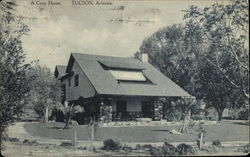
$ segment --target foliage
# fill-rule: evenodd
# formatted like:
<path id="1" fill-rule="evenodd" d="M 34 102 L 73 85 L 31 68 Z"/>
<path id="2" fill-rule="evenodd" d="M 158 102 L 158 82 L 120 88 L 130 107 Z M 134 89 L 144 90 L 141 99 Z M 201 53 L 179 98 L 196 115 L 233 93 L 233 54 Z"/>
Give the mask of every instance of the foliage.
<path id="1" fill-rule="evenodd" d="M 212 141 L 212 145 L 217 147 L 221 147 L 221 143 L 219 139 Z"/>
<path id="2" fill-rule="evenodd" d="M 188 114 L 193 115 L 199 114 L 201 110 L 195 99 L 187 98 L 168 98 L 164 103 L 163 111 L 165 116 L 166 116 L 167 120 L 181 121 L 182 120 L 185 118 L 190 118 Z"/>
<path id="3" fill-rule="evenodd" d="M 60 145 L 60 146 L 65 147 L 72 147 L 73 146 L 71 142 L 62 142 Z"/>
<path id="4" fill-rule="evenodd" d="M 226 107 L 235 106 L 238 108 L 243 105 L 248 105 L 249 91 L 249 82 L 248 73 L 249 69 L 248 38 L 249 21 L 248 12 L 249 4 L 247 0 L 233 0 L 226 4 L 215 3 L 212 6 L 201 9 L 195 6 L 191 6 L 189 9 L 185 10 L 184 20 L 186 21 L 185 28 L 185 44 L 190 45 L 186 47 L 200 60 L 200 71 L 197 89 L 198 96 L 205 99 L 206 103 L 216 109 L 218 113 L 218 120 L 221 120 L 223 111 Z"/>
<path id="5" fill-rule="evenodd" d="M 132 147 L 125 145 L 124 145 L 120 148 L 123 150 L 127 153 L 132 152 Z"/>
<path id="6" fill-rule="evenodd" d="M 34 140 L 35 141 L 31 141 L 27 139 L 25 139 L 22 143 L 26 145 L 38 145 L 39 143 L 38 142 Z"/>
<path id="7" fill-rule="evenodd" d="M 69 127 L 69 123 L 71 122 L 71 118 L 74 116 L 78 113 L 79 113 L 83 112 L 83 107 L 79 105 L 74 105 L 73 103 L 69 103 L 65 101 L 64 103 L 66 104 L 60 104 L 57 106 L 57 110 L 59 110 L 63 113 L 65 120 L 65 124 L 64 129 L 68 129 Z"/>
<path id="8" fill-rule="evenodd" d="M 148 38 L 144 40 L 140 48 L 140 52 L 135 53 L 135 57 L 137 57 L 139 53 L 148 53 L 149 57 L 149 62 L 160 70 L 164 74 L 167 76 L 181 87 L 187 91 L 192 95 L 194 95 L 196 73 L 197 69 L 197 63 L 196 59 L 194 55 L 186 51 L 184 45 L 184 37 L 183 26 L 179 25 L 171 25 L 173 26 L 166 27 L 158 31 Z"/>
<path id="9" fill-rule="evenodd" d="M 149 57 L 149 62 L 190 94 L 194 96 L 198 99 L 204 99 L 208 107 L 214 107 L 218 113 L 218 120 L 221 120 L 223 111 L 227 107 L 236 107 L 238 110 L 242 106 L 247 109 L 249 106 L 248 97 L 249 99 L 249 83 L 248 73 L 249 69 L 248 38 L 248 30 L 249 26 L 248 11 L 249 5 L 247 0 L 233 0 L 226 4 L 216 3 L 203 9 L 193 6 L 184 11 L 184 25 L 174 25 L 166 27 L 156 32 L 151 36 L 144 40 L 140 48 L 140 52 L 135 53 L 135 57 L 138 57 L 139 53 L 148 53 Z M 177 118 L 183 112 L 175 112 Z M 167 108 L 174 108 L 168 105 Z"/>
<path id="10" fill-rule="evenodd" d="M 8 137 L 7 140 L 13 143 L 20 143 L 20 140 L 17 138 Z"/>
<path id="11" fill-rule="evenodd" d="M 243 146 L 240 146 L 237 150 L 237 152 L 249 153 L 250 151 L 250 144 L 247 144 Z"/>
<path id="12" fill-rule="evenodd" d="M 249 120 L 249 109 L 246 109 L 241 111 L 237 114 L 240 115 L 236 118 L 239 120 Z"/>
<path id="13" fill-rule="evenodd" d="M 60 99 L 60 83 L 54 78 L 52 73 L 49 68 L 45 66 L 41 66 L 38 64 L 36 64 L 33 69 L 28 74 L 36 78 L 35 79 L 34 81 L 30 82 L 30 87 L 31 85 L 32 89 L 29 94 L 29 98 L 26 99 L 26 103 L 29 103 L 34 105 L 34 109 L 36 112 L 40 117 L 40 118 L 44 117 L 46 122 L 47 120 L 48 122 L 48 117 L 46 117 L 47 112 L 50 112 L 48 111 L 49 109 L 51 114 L 52 109 L 59 105 Z M 45 109 L 47 108 L 48 110 Z"/>
<path id="14" fill-rule="evenodd" d="M 21 40 L 22 36 L 26 34 L 29 30 L 27 26 L 23 23 L 22 18 L 15 15 L 16 4 L 14 0 L 9 0 L 7 1 L 2 1 L 0 4 L 0 13 L 1 17 L 0 22 L 1 23 L 0 28 L 0 104 L 1 136 L 1 142 L 6 136 L 5 132 L 8 125 L 14 122 L 18 118 L 20 113 L 23 106 L 23 100 L 27 95 L 30 88 L 27 86 L 32 79 L 32 78 L 27 77 L 26 72 L 30 70 L 30 64 L 25 64 L 25 54 L 23 50 Z"/>
<path id="15" fill-rule="evenodd" d="M 119 151 L 121 148 L 121 143 L 120 145 L 119 141 L 116 141 L 112 139 L 106 139 L 108 140 L 104 140 L 103 145 L 105 146 L 101 147 L 105 150 L 110 151 Z"/>
<path id="16" fill-rule="evenodd" d="M 152 147 L 150 150 L 150 154 L 156 156 L 172 155 L 178 155 L 178 153 L 176 151 L 175 145 L 174 147 L 173 145 L 166 142 L 165 142 L 163 146 L 157 147 Z"/>
<path id="17" fill-rule="evenodd" d="M 220 148 L 216 146 L 212 145 L 211 145 L 207 147 L 205 147 L 202 149 L 209 153 L 216 153 L 220 151 Z"/>
<path id="18" fill-rule="evenodd" d="M 179 144 L 176 148 L 176 150 L 179 154 L 180 155 L 194 155 L 196 152 L 194 148 L 190 145 L 182 143 L 183 144 Z"/>
<path id="19" fill-rule="evenodd" d="M 164 142 L 164 145 L 159 147 L 155 147 L 151 146 L 150 153 L 151 155 L 158 156 L 175 155 L 193 155 L 197 152 L 196 151 L 191 145 L 185 144 L 184 143 L 180 144 L 176 147 L 171 144 L 167 142 Z"/>

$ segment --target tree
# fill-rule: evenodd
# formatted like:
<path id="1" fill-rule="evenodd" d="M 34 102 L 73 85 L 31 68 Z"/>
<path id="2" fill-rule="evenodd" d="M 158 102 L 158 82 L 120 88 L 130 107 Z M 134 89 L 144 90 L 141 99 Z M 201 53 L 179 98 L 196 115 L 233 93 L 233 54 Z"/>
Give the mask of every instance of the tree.
<path id="1" fill-rule="evenodd" d="M 1 14 L 0 25 L 0 104 L 1 134 L 1 142 L 6 136 L 5 132 L 8 125 L 14 122 L 23 106 L 23 101 L 29 91 L 29 86 L 27 86 L 32 78 L 27 77 L 27 71 L 31 70 L 30 64 L 25 64 L 25 54 L 22 47 L 21 37 L 26 34 L 29 30 L 27 26 L 23 23 L 21 18 L 15 15 L 15 10 L 16 4 L 14 0 L 4 1 L 0 2 L 0 16 Z"/>
<path id="2" fill-rule="evenodd" d="M 27 100 L 27 103 L 33 103 L 34 105 L 34 109 L 40 117 L 44 117 L 44 121 L 47 123 L 49 119 L 49 114 L 52 109 L 57 105 L 59 105 L 60 101 L 60 84 L 54 77 L 49 68 L 45 66 L 41 66 L 37 63 L 29 73 L 30 75 L 35 77 L 34 81 L 31 82 L 30 85 L 32 89 L 29 94 L 29 100 Z"/>
<path id="3" fill-rule="evenodd" d="M 200 98 L 204 98 L 208 105 L 214 107 L 218 113 L 218 120 L 221 120 L 223 110 L 227 107 L 232 107 L 232 103 L 235 107 L 240 108 L 244 103 L 240 102 L 241 100 L 235 98 L 236 94 L 239 97 L 244 99 L 248 105 L 249 91 L 249 83 L 248 73 L 249 69 L 248 38 L 249 21 L 248 11 L 249 5 L 247 0 L 235 0 L 225 5 L 215 3 L 210 7 L 206 7 L 203 9 L 193 6 L 186 10 L 185 11 L 184 19 L 186 20 L 185 31 L 185 44 L 190 45 L 186 48 L 193 52 L 196 57 L 201 61 L 199 65 L 203 69 L 200 71 L 197 90 Z"/>
<path id="4" fill-rule="evenodd" d="M 227 83 L 231 85 L 236 90 L 240 90 L 247 100 L 249 97 L 248 78 L 249 64 L 248 43 L 249 17 L 248 13 L 249 5 L 247 0 L 232 0 L 229 4 L 225 5 L 220 4 L 216 3 L 209 7 L 205 7 L 203 10 L 198 8 L 199 7 L 192 6 L 187 10 L 185 10 L 184 18 L 186 21 L 186 30 L 187 40 L 199 38 L 199 44 L 203 44 L 203 48 L 198 50 L 194 51 L 196 56 L 201 56 L 211 65 L 213 69 L 217 70 L 221 76 L 225 78 Z M 193 49 L 197 49 L 197 47 L 193 47 Z"/>
<path id="5" fill-rule="evenodd" d="M 198 66 L 196 58 L 191 52 L 187 51 L 184 42 L 184 30 L 183 26 L 179 25 L 173 25 L 164 28 L 158 31 L 148 38 L 144 40 L 140 48 L 140 53 L 148 53 L 149 57 L 149 62 L 154 65 L 158 69 L 181 87 L 187 91 L 192 95 L 195 95 L 195 82 L 197 75 L 198 70 Z M 137 56 L 139 52 L 135 53 L 135 57 Z"/>

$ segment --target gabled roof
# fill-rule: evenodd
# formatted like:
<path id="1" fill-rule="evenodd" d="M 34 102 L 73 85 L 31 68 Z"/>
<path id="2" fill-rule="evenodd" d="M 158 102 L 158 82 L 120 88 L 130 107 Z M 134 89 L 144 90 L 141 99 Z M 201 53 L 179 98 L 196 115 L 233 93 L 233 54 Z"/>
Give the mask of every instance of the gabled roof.
<path id="1" fill-rule="evenodd" d="M 175 83 L 159 71 L 149 63 L 141 62 L 140 60 L 132 58 L 115 57 L 84 54 L 76 53 L 72 53 L 69 60 L 68 67 L 67 65 L 66 73 L 70 73 L 73 62 L 76 61 L 80 66 L 82 70 L 85 74 L 95 89 L 97 94 L 106 95 L 116 95 L 139 96 L 191 96 Z M 153 83 L 131 82 L 118 82 L 108 70 L 105 70 L 105 67 L 103 67 L 103 64 L 109 68 L 123 69 L 134 70 L 141 70 L 144 76 Z"/>
<path id="2" fill-rule="evenodd" d="M 56 78 L 60 78 L 61 76 L 65 75 L 66 70 L 67 66 L 63 65 L 56 65 L 55 69 L 54 74 Z"/>

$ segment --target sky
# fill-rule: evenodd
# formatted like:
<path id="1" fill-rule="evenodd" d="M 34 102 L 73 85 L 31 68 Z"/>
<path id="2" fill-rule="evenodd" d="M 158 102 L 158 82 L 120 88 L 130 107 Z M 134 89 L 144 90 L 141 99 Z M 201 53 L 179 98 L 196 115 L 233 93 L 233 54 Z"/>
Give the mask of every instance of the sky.
<path id="1" fill-rule="evenodd" d="M 17 14 L 26 17 L 25 23 L 27 24 L 30 30 L 28 35 L 22 37 L 23 48 L 26 53 L 26 62 L 30 62 L 37 59 L 41 65 L 45 65 L 52 70 L 58 65 L 67 65 L 69 57 L 71 52 L 124 57 L 130 57 L 138 50 L 144 39 L 148 37 L 161 28 L 174 24 L 183 23 L 183 10 L 192 5 L 195 5 L 202 8 L 211 5 L 219 0 L 137 0 L 133 1 L 129 0 L 100 0 L 97 2 L 106 2 L 112 5 L 96 5 L 96 0 L 77 0 L 81 2 L 92 1 L 94 5 L 73 5 L 71 0 L 53 0 L 53 2 L 59 2 L 61 5 L 48 5 L 48 0 L 18 0 Z"/>

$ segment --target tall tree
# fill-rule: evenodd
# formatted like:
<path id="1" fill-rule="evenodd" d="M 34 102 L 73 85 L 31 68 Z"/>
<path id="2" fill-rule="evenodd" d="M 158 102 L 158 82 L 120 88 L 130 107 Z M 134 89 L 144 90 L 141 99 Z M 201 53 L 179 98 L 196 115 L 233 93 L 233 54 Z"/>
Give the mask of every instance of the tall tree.
<path id="1" fill-rule="evenodd" d="M 192 95 L 195 95 L 194 88 L 195 90 L 195 79 L 197 76 L 197 61 L 194 55 L 186 50 L 184 43 L 184 35 L 183 26 L 179 25 L 173 25 L 164 28 L 158 31 L 148 38 L 144 40 L 140 48 L 140 53 L 148 53 L 149 57 L 149 62 L 159 69 L 163 73 L 171 79 L 176 83 L 187 91 Z M 137 56 L 139 52 L 135 53 L 135 57 Z"/>
<path id="2" fill-rule="evenodd" d="M 233 105 L 238 108 L 243 104 L 240 99 L 235 99 L 236 95 L 244 99 L 246 104 L 248 104 L 249 94 L 249 56 L 248 52 L 249 48 L 248 41 L 249 17 L 248 13 L 249 5 L 247 0 L 231 0 L 228 4 L 224 5 L 217 3 L 213 4 L 212 6 L 201 9 L 195 6 L 191 6 L 189 9 L 185 10 L 184 18 L 186 22 L 185 29 L 185 44 L 188 44 L 187 48 L 195 54 L 202 64 L 199 64 L 202 69 L 199 78 L 197 91 L 200 91 L 201 98 L 204 98 L 207 103 L 218 111 L 218 120 L 221 120 L 222 113 L 225 108 Z"/>
<path id="3" fill-rule="evenodd" d="M 41 66 L 37 64 L 36 65 L 28 74 L 36 78 L 31 82 L 30 81 L 30 85 L 32 88 L 29 94 L 29 99 L 25 102 L 34 104 L 34 109 L 40 117 L 44 117 L 44 121 L 48 123 L 49 118 L 49 114 L 54 107 L 60 105 L 60 84 L 54 77 L 49 68 L 45 66 Z"/>
<path id="4" fill-rule="evenodd" d="M 1 140 L 6 137 L 6 129 L 8 125 L 15 121 L 16 118 L 22 107 L 23 103 L 22 102 L 30 88 L 27 85 L 30 81 L 26 74 L 27 71 L 30 70 L 30 65 L 25 63 L 25 54 L 22 47 L 21 37 L 29 31 L 26 25 L 22 22 L 22 18 L 15 15 L 15 10 L 16 4 L 14 0 L 7 1 L 1 1 L 0 4 L 0 66 L 0 109 L 1 131 Z"/>
<path id="5" fill-rule="evenodd" d="M 190 39 L 199 38 L 200 42 L 204 48 L 196 50 L 194 49 L 198 47 L 193 47 L 196 56 L 201 55 L 203 59 L 211 65 L 213 69 L 217 70 L 224 79 L 236 90 L 240 90 L 243 95 L 248 99 L 249 97 L 248 79 L 249 63 L 248 45 L 249 15 L 248 13 L 249 5 L 247 0 L 232 0 L 229 4 L 225 5 L 220 4 L 216 3 L 210 7 L 206 7 L 203 9 L 193 6 L 186 10 L 185 11 L 184 19 L 186 20 L 186 25 L 187 39 L 191 41 Z"/>

